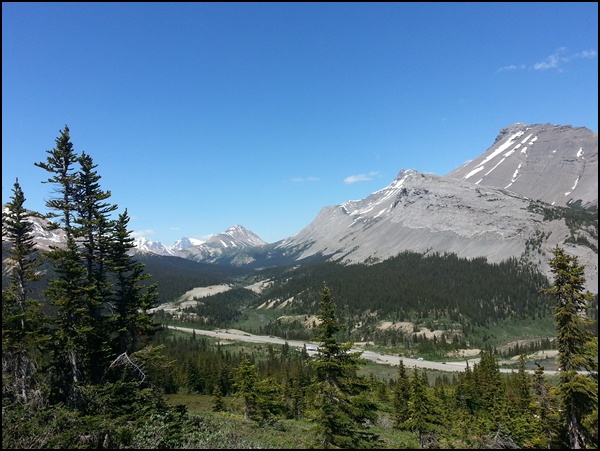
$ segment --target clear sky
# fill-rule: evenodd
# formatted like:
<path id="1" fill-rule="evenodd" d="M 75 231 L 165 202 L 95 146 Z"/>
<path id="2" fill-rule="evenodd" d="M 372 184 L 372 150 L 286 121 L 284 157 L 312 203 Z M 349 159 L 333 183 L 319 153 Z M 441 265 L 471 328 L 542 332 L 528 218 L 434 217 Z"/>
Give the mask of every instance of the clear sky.
<path id="1" fill-rule="evenodd" d="M 88 153 L 98 166 L 101 188 L 112 191 L 110 201 L 129 213 L 134 234 L 169 245 L 181 237 L 201 238 L 240 224 L 271 243 L 295 234 L 311 223 L 322 207 L 362 198 L 390 184 L 402 168 L 444 175 L 488 150 L 502 128 L 517 122 L 568 125 L 598 130 L 598 3 L 84 3 L 2 3 L 2 203 L 9 201 L 17 176 L 26 196 L 26 208 L 47 214 L 45 202 L 52 194 L 45 171 L 33 165 L 46 159 L 63 127 L 68 124 L 75 151 Z"/>

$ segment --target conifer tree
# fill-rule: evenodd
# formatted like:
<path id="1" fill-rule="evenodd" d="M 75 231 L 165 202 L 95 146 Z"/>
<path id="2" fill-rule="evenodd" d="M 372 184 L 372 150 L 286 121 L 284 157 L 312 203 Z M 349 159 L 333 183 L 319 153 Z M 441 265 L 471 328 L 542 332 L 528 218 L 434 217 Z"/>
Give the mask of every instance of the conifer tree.
<path id="1" fill-rule="evenodd" d="M 145 265 L 139 262 L 131 255 L 130 250 L 135 247 L 131 233 L 128 229 L 129 219 L 127 208 L 118 218 L 115 224 L 112 245 L 110 251 L 111 273 L 115 276 L 114 289 L 114 297 L 112 301 L 112 306 L 116 314 L 114 326 L 117 334 L 115 348 L 117 355 L 125 352 L 131 353 L 140 349 L 143 339 L 152 335 L 156 329 L 156 325 L 152 320 L 152 314 L 148 311 L 156 305 L 157 289 L 157 284 L 144 285 L 143 281 L 150 278 L 150 274 L 145 272 Z"/>
<path id="2" fill-rule="evenodd" d="M 82 261 L 77 242 L 77 231 L 75 225 L 77 206 L 78 175 L 74 165 L 79 162 L 70 140 L 69 130 L 67 125 L 56 140 L 56 148 L 47 151 L 47 161 L 34 164 L 50 173 L 46 183 L 55 184 L 55 196 L 46 202 L 46 206 L 51 210 L 47 217 L 59 218 L 54 227 L 61 227 L 66 235 L 67 241 L 65 247 L 53 246 L 47 255 L 54 266 L 57 277 L 49 282 L 45 295 L 58 310 L 54 329 L 53 350 L 52 393 L 56 400 L 63 401 L 72 406 L 77 404 L 80 397 L 80 387 L 90 380 L 90 347 L 88 341 L 95 326 L 94 319 L 91 311 L 97 301 L 94 295 L 95 288 L 88 278 L 86 268 Z"/>
<path id="3" fill-rule="evenodd" d="M 504 389 L 498 363 L 496 358 L 491 352 L 481 351 L 479 363 L 474 365 L 473 374 L 475 381 L 475 386 L 478 393 L 479 407 L 492 413 L 496 416 L 500 400 L 504 395 Z"/>
<path id="4" fill-rule="evenodd" d="M 472 370 L 467 363 L 466 370 L 458 375 L 458 383 L 455 392 L 456 404 L 467 411 L 471 415 L 475 413 L 479 408 L 479 403 L 475 378 Z"/>
<path id="5" fill-rule="evenodd" d="M 76 202 L 77 216 L 75 220 L 81 229 L 78 233 L 82 240 L 83 246 L 83 253 L 87 266 L 88 277 L 94 278 L 99 282 L 106 286 L 106 262 L 111 224 L 109 215 L 117 209 L 116 205 L 105 202 L 111 195 L 111 191 L 103 191 L 100 187 L 99 181 L 101 177 L 95 170 L 97 166 L 90 155 L 83 153 L 79 159 L 80 169 L 77 181 Z"/>
<path id="6" fill-rule="evenodd" d="M 48 254 L 57 275 L 49 284 L 45 293 L 52 304 L 58 308 L 54 329 L 53 392 L 56 401 L 64 401 L 73 406 L 77 404 L 83 385 L 100 383 L 111 363 L 117 356 L 126 353 L 130 356 L 141 348 L 141 339 L 155 331 L 149 310 L 156 302 L 156 285 L 143 286 L 141 282 L 151 276 L 144 273 L 144 265 L 137 263 L 129 253 L 134 244 L 127 227 L 129 219 L 126 211 L 115 221 L 110 216 L 118 207 L 106 202 L 112 193 L 101 189 L 99 182 L 100 178 L 92 158 L 84 152 L 80 158 L 75 153 L 70 138 L 69 130 L 67 126 L 56 141 L 56 147 L 48 152 L 47 161 L 35 164 L 51 174 L 46 183 L 55 183 L 55 196 L 45 204 L 52 210 L 51 217 L 59 218 L 55 226 L 63 228 L 67 238 L 66 246 L 53 246 Z"/>
<path id="7" fill-rule="evenodd" d="M 532 387 L 532 382 L 525 369 L 525 354 L 520 354 L 518 371 L 509 375 L 505 384 L 506 388 L 506 393 L 504 397 L 500 398 L 499 403 L 493 408 L 502 413 L 501 419 L 496 430 L 496 434 L 501 430 L 505 439 L 509 438 L 518 444 L 525 445 L 530 445 L 532 440 L 539 434 L 535 420 L 535 411 L 533 406 Z"/>
<path id="8" fill-rule="evenodd" d="M 598 400 L 597 367 L 598 346 L 597 337 L 593 336 L 589 328 L 591 321 L 586 315 L 592 295 L 585 287 L 584 265 L 579 264 L 578 257 L 569 255 L 557 245 L 553 250 L 554 257 L 550 260 L 550 267 L 554 277 L 552 287 L 542 290 L 556 297 L 555 315 L 554 314 L 557 331 L 558 360 L 561 368 L 558 388 L 561 400 L 563 420 L 566 428 L 569 447 L 575 449 L 597 448 L 597 438 L 585 426 L 586 417 L 595 413 L 595 423 L 597 429 L 597 408 Z M 591 375 L 580 372 L 589 371 Z M 589 423 L 594 424 L 593 420 Z"/>
<path id="9" fill-rule="evenodd" d="M 94 319 L 94 329 L 89 333 L 90 359 L 91 364 L 90 373 L 93 381 L 98 382 L 103 377 L 103 370 L 107 365 L 110 359 L 110 326 L 111 310 L 107 304 L 111 291 L 111 285 L 107 273 L 110 246 L 113 223 L 109 216 L 118 207 L 105 202 L 111 195 L 110 191 L 103 191 L 100 187 L 99 181 L 102 177 L 95 171 L 96 167 L 91 156 L 84 153 L 77 159 L 80 166 L 75 194 L 75 213 L 74 221 L 78 227 L 76 232 L 80 243 L 82 259 L 86 267 L 87 278 L 91 288 L 88 293 L 90 313 Z"/>
<path id="10" fill-rule="evenodd" d="M 525 370 L 525 355 L 521 353 L 519 360 L 519 366 L 516 378 L 517 404 L 517 410 L 522 414 L 528 413 L 530 409 L 532 401 L 532 383 L 529 376 Z"/>
<path id="11" fill-rule="evenodd" d="M 80 399 L 81 387 L 89 382 L 89 337 L 95 326 L 94 321 L 89 308 L 87 295 L 90 291 L 85 269 L 81 264 L 75 242 L 72 237 L 67 237 L 67 249 L 56 248 L 48 253 L 49 260 L 53 263 L 57 274 L 57 278 L 50 280 L 47 288 L 44 293 L 54 306 L 58 307 L 54 323 L 52 347 L 53 351 L 52 370 L 52 395 L 55 402 L 64 401 L 70 406 L 75 406 Z"/>
<path id="12" fill-rule="evenodd" d="M 403 360 L 400 360 L 398 367 L 398 378 L 394 387 L 393 411 L 394 423 L 394 428 L 400 428 L 408 418 L 409 414 L 408 409 L 408 405 L 410 397 L 410 383 Z"/>
<path id="13" fill-rule="evenodd" d="M 78 157 L 73 148 L 70 138 L 69 128 L 65 125 L 65 129 L 60 131 L 61 135 L 55 139 L 56 145 L 54 149 L 46 151 L 48 155 L 46 162 L 39 162 L 34 164 L 50 173 L 49 177 L 44 183 L 50 183 L 56 186 L 55 190 L 56 196 L 47 201 L 46 205 L 51 211 L 47 213 L 47 218 L 58 218 L 58 222 L 53 226 L 56 228 L 61 227 L 68 237 L 73 235 L 72 222 L 73 224 L 74 205 L 77 187 L 77 176 L 75 164 L 78 162 Z"/>
<path id="14" fill-rule="evenodd" d="M 303 416 L 306 408 L 306 395 L 307 387 L 310 383 L 310 377 L 308 373 L 309 367 L 302 361 L 294 364 L 294 365 L 286 374 L 284 378 L 285 384 L 283 390 L 290 418 L 298 419 Z M 305 346 L 301 352 L 306 353 Z M 301 356 L 302 360 L 305 357 Z"/>
<path id="15" fill-rule="evenodd" d="M 536 429 L 539 431 L 537 437 L 533 440 L 537 448 L 549 448 L 552 442 L 558 428 L 557 423 L 556 401 L 553 395 L 552 387 L 548 381 L 544 374 L 544 367 L 539 365 L 536 361 L 536 369 L 534 373 L 532 384 L 533 392 L 535 393 L 534 404 L 535 413 L 534 418 Z"/>
<path id="16" fill-rule="evenodd" d="M 426 371 L 420 373 L 415 366 L 413 377 L 410 386 L 410 397 L 408 405 L 408 419 L 403 423 L 402 427 L 417 433 L 419 437 L 420 448 L 424 448 L 428 446 L 429 441 L 436 443 L 435 435 L 442 423 L 442 417 L 439 402 L 429 391 L 426 384 Z"/>
<path id="17" fill-rule="evenodd" d="M 244 402 L 244 419 L 250 419 L 254 413 L 256 408 L 256 386 L 258 378 L 258 371 L 256 365 L 252 363 L 248 357 L 246 355 L 240 363 L 234 375 L 234 386 L 236 390 L 236 396 L 241 397 Z"/>
<path id="18" fill-rule="evenodd" d="M 218 383 L 218 382 L 214 384 L 213 392 L 212 407 L 212 411 L 216 412 L 220 412 L 224 410 L 225 405 L 224 407 L 223 395 L 220 383 Z"/>
<path id="19" fill-rule="evenodd" d="M 40 280 L 42 276 L 38 269 L 41 264 L 34 247 L 33 232 L 33 225 L 29 219 L 33 215 L 24 208 L 25 197 L 17 178 L 13 186 L 13 194 L 4 211 L 2 225 L 3 235 L 10 245 L 6 262 L 9 273 L 9 288 L 2 293 L 2 337 L 3 399 L 13 399 L 27 404 L 30 400 L 35 383 L 36 362 L 32 352 L 41 345 L 46 337 L 45 324 L 47 319 L 41 311 L 42 304 L 38 301 L 30 298 L 31 291 L 30 283 Z"/>
<path id="20" fill-rule="evenodd" d="M 340 344 L 335 336 L 345 327 L 336 319 L 335 306 L 331 298 L 329 287 L 324 285 L 318 318 L 321 322 L 317 325 L 315 340 L 320 343 L 317 353 L 309 363 L 316 370 L 311 390 L 314 396 L 309 415 L 315 426 L 316 443 L 319 448 L 369 448 L 378 442 L 378 436 L 370 430 L 369 426 L 377 420 L 377 405 L 369 396 L 369 383 L 356 375 L 361 365 L 360 352 L 351 352 L 352 342 Z"/>
<path id="21" fill-rule="evenodd" d="M 254 402 L 255 409 L 250 418 L 262 425 L 267 424 L 273 424 L 275 420 L 284 410 L 284 403 L 281 395 L 282 387 L 277 383 L 273 377 L 268 377 L 258 381 L 255 385 L 255 393 Z"/>

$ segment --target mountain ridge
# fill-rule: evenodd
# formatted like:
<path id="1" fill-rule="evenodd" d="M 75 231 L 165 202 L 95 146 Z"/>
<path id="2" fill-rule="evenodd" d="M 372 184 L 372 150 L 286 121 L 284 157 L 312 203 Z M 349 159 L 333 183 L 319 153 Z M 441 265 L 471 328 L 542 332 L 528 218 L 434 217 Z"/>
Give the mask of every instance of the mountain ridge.
<path id="1" fill-rule="evenodd" d="M 211 235 L 206 240 L 202 240 L 195 238 L 183 237 L 170 246 L 166 246 L 161 242 L 149 240 L 143 237 L 138 237 L 134 242 L 139 253 L 144 253 L 148 252 L 160 255 L 164 255 L 179 256 L 185 258 L 196 255 L 211 256 L 219 253 L 224 249 L 230 248 L 237 249 L 244 249 L 249 247 L 260 246 L 268 244 L 253 232 L 240 225 L 233 225 L 223 232 Z"/>

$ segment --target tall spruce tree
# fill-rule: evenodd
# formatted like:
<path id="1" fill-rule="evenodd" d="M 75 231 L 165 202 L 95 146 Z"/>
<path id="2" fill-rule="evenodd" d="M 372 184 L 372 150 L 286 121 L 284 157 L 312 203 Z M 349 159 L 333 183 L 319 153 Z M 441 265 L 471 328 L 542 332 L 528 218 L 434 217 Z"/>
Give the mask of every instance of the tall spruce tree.
<path id="1" fill-rule="evenodd" d="M 56 277 L 49 282 L 45 295 L 58 310 L 53 331 L 52 394 L 54 400 L 64 402 L 74 407 L 80 400 L 81 389 L 90 379 L 90 351 L 89 340 L 95 326 L 94 318 L 92 312 L 97 301 L 94 295 L 96 289 L 93 283 L 88 279 L 86 267 L 82 260 L 77 241 L 78 237 L 76 221 L 78 194 L 78 176 L 76 165 L 79 161 L 71 143 L 69 130 L 67 125 L 56 140 L 56 148 L 47 151 L 47 161 L 34 164 L 48 172 L 50 176 L 45 183 L 55 184 L 55 196 L 46 201 L 46 207 L 50 209 L 48 216 L 59 219 L 52 227 L 61 227 L 65 233 L 67 242 L 65 246 L 53 246 L 47 254 L 55 269 Z"/>
<path id="2" fill-rule="evenodd" d="M 148 311 L 156 305 L 157 289 L 157 284 L 144 284 L 143 282 L 152 276 L 145 271 L 145 265 L 135 260 L 130 251 L 135 247 L 131 233 L 128 229 L 129 219 L 127 208 L 118 218 L 115 224 L 113 240 L 110 252 L 111 271 L 114 276 L 114 294 L 111 304 L 115 314 L 113 327 L 116 332 L 116 339 L 114 347 L 117 354 L 126 353 L 131 353 L 138 350 L 144 343 L 145 339 L 152 336 L 157 326 L 152 319 L 152 314 Z"/>
<path id="3" fill-rule="evenodd" d="M 315 374 L 311 390 L 314 397 L 312 406 L 307 413 L 314 425 L 316 446 L 323 448 L 373 448 L 378 442 L 379 438 L 371 429 L 377 418 L 377 405 L 369 395 L 369 382 L 356 374 L 362 365 L 361 352 L 351 352 L 352 342 L 339 343 L 336 336 L 344 327 L 337 319 L 329 288 L 324 285 L 318 318 L 320 322 L 316 327 L 315 340 L 320 343 L 317 355 L 308 363 L 314 367 Z"/>
<path id="4" fill-rule="evenodd" d="M 111 192 L 102 190 L 99 184 L 101 177 L 95 170 L 96 166 L 91 156 L 83 153 L 78 160 L 80 165 L 75 202 L 77 213 L 75 221 L 81 228 L 78 232 L 82 245 L 82 252 L 87 268 L 88 278 L 97 281 L 100 298 L 106 295 L 105 291 L 109 285 L 106 279 L 108 253 L 110 248 L 112 227 L 114 222 L 110 217 L 111 213 L 117 210 L 118 206 L 104 201 L 111 197 Z"/>
<path id="5" fill-rule="evenodd" d="M 480 361 L 474 365 L 473 374 L 479 411 L 485 419 L 486 427 L 491 431 L 495 431 L 503 424 L 506 417 L 503 403 L 505 398 L 505 385 L 500 373 L 499 366 L 496 356 L 491 352 L 481 351 L 480 356 Z"/>
<path id="6" fill-rule="evenodd" d="M 41 310 L 42 306 L 41 302 L 30 297 L 31 291 L 30 284 L 41 279 L 42 274 L 39 270 L 41 262 L 37 257 L 33 235 L 34 226 L 29 218 L 33 215 L 24 208 L 25 197 L 17 178 L 13 186 L 13 195 L 8 203 L 2 217 L 2 228 L 3 234 L 10 246 L 6 262 L 9 274 L 9 286 L 2 294 L 2 388 L 3 400 L 13 400 L 24 403 L 30 403 L 35 387 L 35 376 L 37 365 L 33 353 L 46 339 L 45 323 L 47 319 Z"/>
<path id="7" fill-rule="evenodd" d="M 467 361 L 467 365 L 464 372 L 460 373 L 458 377 L 458 382 L 455 389 L 455 398 L 457 406 L 466 410 L 469 415 L 472 415 L 476 413 L 480 406 L 479 398 L 477 392 L 476 381 L 472 370 Z"/>
<path id="8" fill-rule="evenodd" d="M 586 315 L 592 295 L 585 287 L 584 266 L 580 264 L 577 257 L 569 255 L 557 245 L 553 250 L 554 257 L 550 260 L 550 267 L 554 277 L 552 287 L 542 290 L 556 297 L 555 320 L 557 331 L 557 345 L 559 353 L 558 360 L 561 368 L 558 389 L 561 400 L 563 420 L 566 428 L 568 444 L 571 449 L 597 449 L 597 437 L 584 425 L 588 423 L 597 425 L 598 388 L 597 373 L 598 340 L 593 335 L 590 329 L 591 321 Z M 595 413 L 595 421 L 586 422 L 586 418 Z"/>
<path id="9" fill-rule="evenodd" d="M 515 382 L 517 395 L 516 402 L 517 400 L 517 409 L 521 414 L 525 414 L 529 412 L 531 408 L 532 398 L 532 390 L 533 384 L 530 377 L 525 370 L 525 355 L 521 354 L 519 358 L 519 366 Z"/>
<path id="10" fill-rule="evenodd" d="M 212 395 L 213 393 L 212 404 L 212 411 L 216 412 L 220 412 L 225 410 L 225 405 L 223 399 L 223 394 L 222 389 L 220 384 L 218 382 L 214 384 Z"/>
<path id="11" fill-rule="evenodd" d="M 78 159 L 80 167 L 77 180 L 75 195 L 75 211 L 74 222 L 78 225 L 77 233 L 80 250 L 83 262 L 86 267 L 87 277 L 90 288 L 88 293 L 90 313 L 94 320 L 94 328 L 89 334 L 90 358 L 90 374 L 93 382 L 98 383 L 102 378 L 104 369 L 108 364 L 110 357 L 110 320 L 112 312 L 107 302 L 111 293 L 111 284 L 108 278 L 109 254 L 114 221 L 110 219 L 110 214 L 116 210 L 118 206 L 105 202 L 111 195 L 110 191 L 102 190 L 99 183 L 101 177 L 97 172 L 92 157 L 83 153 Z"/>

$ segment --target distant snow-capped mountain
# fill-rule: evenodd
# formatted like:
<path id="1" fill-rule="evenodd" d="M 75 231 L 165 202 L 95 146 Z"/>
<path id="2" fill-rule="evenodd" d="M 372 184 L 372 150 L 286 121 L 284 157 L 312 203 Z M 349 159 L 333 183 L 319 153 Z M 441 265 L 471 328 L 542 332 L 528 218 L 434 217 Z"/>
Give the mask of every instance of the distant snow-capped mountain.
<path id="1" fill-rule="evenodd" d="M 221 260 L 225 257 L 242 252 L 247 249 L 267 244 L 259 236 L 240 225 L 236 225 L 229 228 L 224 232 L 212 235 L 206 240 L 185 237 L 177 241 L 171 246 L 166 246 L 159 242 L 149 240 L 142 237 L 135 239 L 136 252 L 141 253 L 151 253 L 159 255 L 167 255 L 176 256 L 193 260 L 213 263 Z M 243 257 L 238 256 L 236 261 L 243 262 L 247 260 Z"/>
<path id="2" fill-rule="evenodd" d="M 202 240 L 195 238 L 184 237 L 175 242 L 169 249 L 175 253 L 176 252 L 193 246 L 197 246 L 202 244 L 206 242 L 206 240 Z"/>
<path id="3" fill-rule="evenodd" d="M 224 232 L 212 236 L 205 242 L 198 245 L 190 246 L 177 251 L 172 255 L 193 260 L 211 263 L 222 262 L 226 262 L 237 266 L 251 262 L 252 258 L 245 254 L 247 250 L 255 247 L 259 247 L 268 244 L 259 237 L 259 236 L 240 225 L 236 225 L 229 228 Z"/>
<path id="4" fill-rule="evenodd" d="M 238 255 L 227 258 L 231 255 L 256 246 L 260 247 L 266 244 L 259 236 L 240 225 L 236 225 L 229 228 L 224 232 L 210 236 L 207 240 L 184 237 L 177 241 L 171 246 L 167 246 L 158 241 L 153 241 L 143 237 L 139 237 L 133 240 L 134 247 L 132 252 L 139 254 L 152 254 L 162 256 L 176 256 L 198 261 L 221 262 L 218 257 L 225 257 L 227 263 L 232 263 L 237 265 L 249 263 L 246 257 Z M 62 229 L 52 229 L 49 221 L 37 212 L 32 212 L 28 219 L 33 225 L 33 236 L 37 248 L 43 250 L 49 250 L 51 246 L 60 246 L 66 244 L 66 235 Z M 8 212 L 7 206 L 2 206 L 3 216 Z M 5 236 L 3 232 L 3 245 L 5 242 Z"/>
<path id="5" fill-rule="evenodd" d="M 245 248 L 255 246 L 260 246 L 266 244 L 259 236 L 240 225 L 236 225 L 227 229 L 225 232 L 213 236 L 204 244 L 212 243 L 216 243 L 225 248 L 232 247 Z"/>
<path id="6" fill-rule="evenodd" d="M 202 245 L 206 241 L 195 238 L 184 237 L 176 241 L 172 246 L 168 246 L 158 241 L 153 241 L 143 237 L 139 237 L 134 240 L 135 248 L 137 253 L 151 253 L 161 255 L 174 256 L 178 252 L 191 247 Z"/>
<path id="7" fill-rule="evenodd" d="M 168 247 L 157 241 L 148 240 L 147 238 L 143 237 L 139 237 L 134 240 L 135 248 L 136 253 L 150 253 L 160 255 L 174 255 L 174 252 Z"/>

